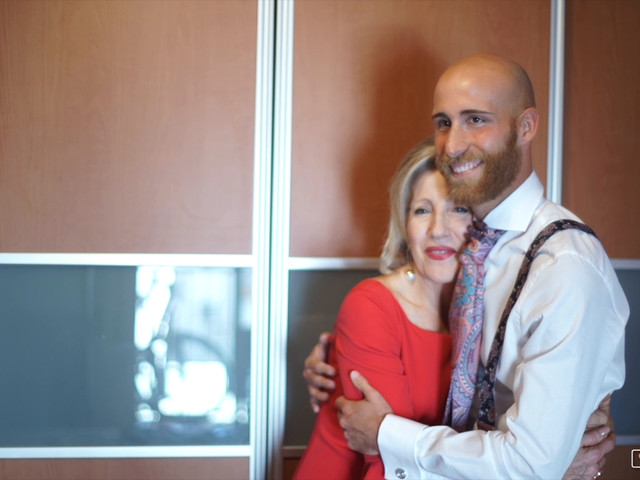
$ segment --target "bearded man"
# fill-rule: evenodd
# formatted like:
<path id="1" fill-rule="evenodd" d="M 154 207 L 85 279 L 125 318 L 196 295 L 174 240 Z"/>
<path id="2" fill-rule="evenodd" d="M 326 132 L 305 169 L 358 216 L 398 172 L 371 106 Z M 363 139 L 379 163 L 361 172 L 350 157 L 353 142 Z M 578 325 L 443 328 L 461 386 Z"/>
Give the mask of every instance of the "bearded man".
<path id="1" fill-rule="evenodd" d="M 459 432 L 448 426 L 428 426 L 394 415 L 386 401 L 358 372 L 351 373 L 354 383 L 366 397 L 358 402 L 339 398 L 340 422 L 351 448 L 365 454 L 382 454 L 386 478 L 439 478 L 492 479 L 523 478 L 562 479 L 579 449 L 587 420 L 602 400 L 624 384 L 624 330 L 629 314 L 628 304 L 604 249 L 596 237 L 581 230 L 565 230 L 550 237 L 534 257 L 520 294 L 502 326 L 501 356 L 495 367 L 493 430 L 475 420 L 483 420 L 478 391 L 470 413 L 471 430 Z M 478 369 L 482 375 L 492 354 L 492 345 L 525 253 L 541 231 L 555 221 L 579 222 L 574 214 L 544 198 L 543 186 L 533 170 L 531 148 L 539 122 L 532 85 L 523 67 L 507 58 L 484 54 L 466 58 L 447 69 L 436 84 L 433 115 L 438 166 L 447 178 L 454 201 L 472 206 L 474 215 L 490 227 L 505 231 L 484 261 L 484 319 Z M 570 472 L 580 478 L 573 465 Z"/>

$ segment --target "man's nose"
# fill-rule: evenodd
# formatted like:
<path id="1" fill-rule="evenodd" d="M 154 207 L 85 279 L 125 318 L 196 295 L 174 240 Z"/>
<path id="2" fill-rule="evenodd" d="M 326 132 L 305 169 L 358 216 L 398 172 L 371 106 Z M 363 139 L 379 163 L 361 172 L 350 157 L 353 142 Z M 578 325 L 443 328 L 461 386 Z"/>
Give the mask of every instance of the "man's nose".
<path id="1" fill-rule="evenodd" d="M 448 130 L 444 139 L 444 151 L 449 157 L 456 158 L 465 153 L 469 144 L 467 133 L 463 129 L 456 126 L 450 126 L 452 127 Z"/>

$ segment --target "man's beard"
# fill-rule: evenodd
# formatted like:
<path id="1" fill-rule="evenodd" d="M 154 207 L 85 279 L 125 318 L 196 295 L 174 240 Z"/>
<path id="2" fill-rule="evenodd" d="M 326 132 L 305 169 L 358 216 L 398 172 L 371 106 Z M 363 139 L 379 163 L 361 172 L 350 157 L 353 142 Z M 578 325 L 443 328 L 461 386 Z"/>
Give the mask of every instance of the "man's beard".
<path id="1" fill-rule="evenodd" d="M 445 178 L 449 187 L 449 193 L 455 203 L 472 206 L 481 204 L 493 200 L 502 194 L 515 180 L 520 171 L 522 162 L 520 150 L 516 148 L 517 136 L 517 131 L 512 128 L 504 148 L 496 152 L 477 155 L 468 152 L 460 157 L 453 159 L 444 153 L 437 159 L 438 166 Z M 480 179 L 458 178 L 452 174 L 451 163 L 461 163 L 475 160 L 483 160 L 483 170 Z"/>

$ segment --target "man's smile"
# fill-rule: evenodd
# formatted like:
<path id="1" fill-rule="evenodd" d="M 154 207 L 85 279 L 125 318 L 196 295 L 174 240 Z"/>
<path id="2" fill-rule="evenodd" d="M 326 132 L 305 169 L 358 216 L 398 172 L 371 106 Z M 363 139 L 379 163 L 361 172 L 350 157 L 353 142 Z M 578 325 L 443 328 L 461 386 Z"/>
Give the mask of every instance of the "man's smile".
<path id="1" fill-rule="evenodd" d="M 451 163 L 450 166 L 451 170 L 454 174 L 459 175 L 463 174 L 478 167 L 479 165 L 483 163 L 481 159 L 477 159 L 472 161 Z"/>

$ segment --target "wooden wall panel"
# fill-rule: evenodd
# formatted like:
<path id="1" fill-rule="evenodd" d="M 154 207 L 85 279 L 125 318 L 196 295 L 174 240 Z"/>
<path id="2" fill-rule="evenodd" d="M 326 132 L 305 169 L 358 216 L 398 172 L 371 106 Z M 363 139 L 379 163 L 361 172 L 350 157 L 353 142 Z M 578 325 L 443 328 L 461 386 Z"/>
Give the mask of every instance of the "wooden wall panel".
<path id="1" fill-rule="evenodd" d="M 602 478 L 618 480 L 637 480 L 637 470 L 634 470 L 631 465 L 631 451 L 635 448 L 624 446 L 617 446 L 614 450 L 607 455 L 605 467 L 602 472 Z M 291 480 L 300 458 L 286 458 L 284 461 L 284 480 Z"/>
<path id="2" fill-rule="evenodd" d="M 0 480 L 7 480 L 244 480 L 249 478 L 249 458 L 182 458 L 142 459 L 72 459 L 0 460 Z"/>
<path id="3" fill-rule="evenodd" d="M 257 1 L 202 2 L 198 0 L 138 2 L 37 0 L 28 2 L 9 0 L 0 3 L 0 251 L 8 252 L 251 253 L 251 225 Z"/>
<path id="4" fill-rule="evenodd" d="M 298 1 L 295 8 L 291 238 L 291 256 L 346 257 L 377 256 L 386 230 L 388 183 L 397 163 L 419 140 L 433 133 L 431 118 L 432 95 L 437 77 L 452 62 L 470 54 L 485 51 L 506 55 L 522 63 L 531 75 L 543 120 L 534 149 L 536 169 L 544 181 L 546 177 L 546 161 L 550 4 L 547 0 L 516 2 L 509 0 L 485 0 L 416 1 L 394 0 L 336 2 L 332 0 Z"/>
<path id="5" fill-rule="evenodd" d="M 567 4 L 566 83 L 565 129 L 563 198 L 565 204 L 592 226 L 603 242 L 610 256 L 618 258 L 640 258 L 640 187 L 640 162 L 637 155 L 640 150 L 639 126 L 640 122 L 640 64 L 638 60 L 640 41 L 637 31 L 640 20 L 640 2 L 623 0 L 592 1 L 570 0 Z"/>

